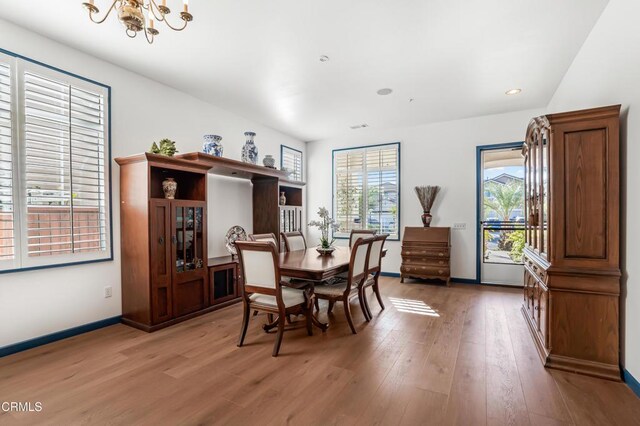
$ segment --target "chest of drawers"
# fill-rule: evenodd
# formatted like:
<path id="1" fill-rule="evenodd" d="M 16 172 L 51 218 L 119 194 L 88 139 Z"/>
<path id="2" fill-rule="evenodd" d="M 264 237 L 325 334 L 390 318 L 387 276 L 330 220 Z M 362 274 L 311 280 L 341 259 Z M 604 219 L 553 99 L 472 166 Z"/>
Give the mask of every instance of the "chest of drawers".
<path id="1" fill-rule="evenodd" d="M 446 227 L 406 227 L 403 234 L 402 246 L 401 283 L 406 278 L 432 279 L 443 280 L 448 286 L 450 279 L 450 228 Z"/>

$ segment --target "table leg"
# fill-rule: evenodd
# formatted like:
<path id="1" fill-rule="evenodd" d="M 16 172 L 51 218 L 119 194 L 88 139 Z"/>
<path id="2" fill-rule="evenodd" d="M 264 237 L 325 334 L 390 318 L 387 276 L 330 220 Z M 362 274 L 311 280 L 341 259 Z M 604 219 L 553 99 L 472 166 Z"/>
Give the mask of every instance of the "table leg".
<path id="1" fill-rule="evenodd" d="M 311 284 L 305 291 L 307 294 L 307 300 L 312 301 L 309 312 L 310 312 L 312 324 L 317 327 L 323 332 L 327 330 L 329 326 L 327 323 L 323 323 L 319 321 L 314 311 L 313 306 L 317 300 L 314 294 L 314 286 L 312 281 Z M 318 309 L 317 313 L 320 314 Z"/>

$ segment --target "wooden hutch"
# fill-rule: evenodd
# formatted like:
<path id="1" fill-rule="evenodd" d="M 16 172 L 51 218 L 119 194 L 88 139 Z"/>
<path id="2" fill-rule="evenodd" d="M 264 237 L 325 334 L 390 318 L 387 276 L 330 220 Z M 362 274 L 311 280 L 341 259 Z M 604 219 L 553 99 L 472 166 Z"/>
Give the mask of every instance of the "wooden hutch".
<path id="1" fill-rule="evenodd" d="M 146 331 L 153 331 L 239 301 L 241 278 L 237 260 L 229 256 L 207 259 L 207 173 L 251 180 L 253 184 L 253 233 L 275 233 L 302 228 L 302 182 L 287 181 L 285 172 L 202 153 L 191 153 L 170 157 L 147 153 L 114 159 L 120 166 L 122 283 L 122 322 Z M 168 177 L 174 178 L 178 185 L 175 200 L 165 199 L 161 183 Z M 280 192 L 285 192 L 288 206 L 279 206 Z M 284 215 L 282 211 L 291 211 L 295 214 Z"/>
<path id="2" fill-rule="evenodd" d="M 619 105 L 608 107 L 536 117 L 530 122 L 523 150 L 525 161 L 525 191 L 526 243 L 524 251 L 524 300 L 522 310 L 544 364 L 548 367 L 620 381 L 619 355 L 620 347 L 619 326 L 620 270 L 619 249 L 620 187 L 619 164 Z"/>

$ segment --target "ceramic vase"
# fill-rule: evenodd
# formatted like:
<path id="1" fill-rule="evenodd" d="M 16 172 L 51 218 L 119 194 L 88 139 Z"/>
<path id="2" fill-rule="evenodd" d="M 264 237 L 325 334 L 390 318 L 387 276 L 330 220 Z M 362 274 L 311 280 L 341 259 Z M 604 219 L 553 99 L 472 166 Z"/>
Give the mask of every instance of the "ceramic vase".
<path id="1" fill-rule="evenodd" d="M 285 192 L 281 192 L 280 194 L 279 201 L 282 206 L 286 205 L 286 199 Z"/>
<path id="2" fill-rule="evenodd" d="M 223 157 L 223 146 L 221 143 L 222 137 L 218 135 L 204 135 L 203 137 L 204 141 L 203 146 L 203 152 L 217 157 Z"/>
<path id="3" fill-rule="evenodd" d="M 163 192 L 166 199 L 174 199 L 175 197 L 176 192 L 177 188 L 177 183 L 174 179 L 169 177 L 165 179 L 162 183 Z"/>
<path id="4" fill-rule="evenodd" d="M 272 155 L 266 155 L 263 160 L 263 164 L 265 167 L 274 169 L 275 167 L 275 160 Z"/>
<path id="5" fill-rule="evenodd" d="M 245 144 L 242 149 L 242 154 L 241 158 L 243 162 L 245 162 L 253 164 L 257 164 L 258 154 L 258 150 L 254 142 L 254 138 L 256 134 L 253 132 L 245 132 L 244 134 L 246 138 Z"/>
<path id="6" fill-rule="evenodd" d="M 424 227 L 430 227 L 430 226 L 432 219 L 432 215 L 428 212 L 424 211 L 422 216 L 421 216 Z"/>

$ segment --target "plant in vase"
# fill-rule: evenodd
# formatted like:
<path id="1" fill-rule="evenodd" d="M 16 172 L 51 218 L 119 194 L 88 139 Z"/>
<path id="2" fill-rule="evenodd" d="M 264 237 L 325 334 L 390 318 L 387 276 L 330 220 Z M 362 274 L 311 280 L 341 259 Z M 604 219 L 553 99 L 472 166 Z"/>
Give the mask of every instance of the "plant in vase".
<path id="1" fill-rule="evenodd" d="M 310 221 L 309 226 L 317 227 L 321 232 L 320 245 L 315 249 L 322 255 L 330 255 L 335 249 L 332 245 L 335 239 L 329 236 L 338 229 L 338 225 L 333 218 L 331 218 L 327 209 L 321 206 L 318 211 L 319 220 Z"/>
<path id="2" fill-rule="evenodd" d="M 416 186 L 415 191 L 423 210 L 422 220 L 424 227 L 429 227 L 432 220 L 432 216 L 430 212 L 434 202 L 437 195 L 440 190 L 440 186 Z"/>
<path id="3" fill-rule="evenodd" d="M 174 143 L 176 142 L 166 138 L 157 143 L 155 141 L 151 146 L 149 152 L 151 153 L 158 154 L 171 157 L 178 151 Z"/>

